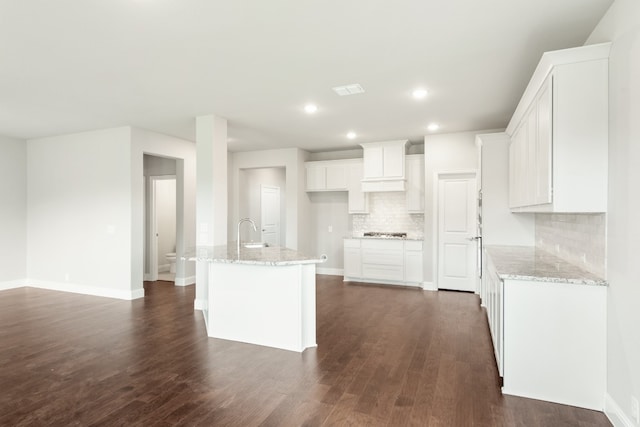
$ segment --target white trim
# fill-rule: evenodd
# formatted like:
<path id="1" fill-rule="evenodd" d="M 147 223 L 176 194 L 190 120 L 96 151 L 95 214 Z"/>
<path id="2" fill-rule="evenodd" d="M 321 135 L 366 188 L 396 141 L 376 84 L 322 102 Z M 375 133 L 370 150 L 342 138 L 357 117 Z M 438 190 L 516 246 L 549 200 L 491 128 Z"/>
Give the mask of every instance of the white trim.
<path id="1" fill-rule="evenodd" d="M 378 285 L 379 284 L 384 285 L 399 286 L 416 288 L 421 289 L 423 285 L 415 282 L 392 281 L 390 280 L 383 280 L 364 278 L 358 278 L 344 277 L 343 282 L 351 282 L 365 284 L 374 284 Z"/>
<path id="2" fill-rule="evenodd" d="M 432 207 L 432 236 L 434 237 L 432 243 L 432 279 L 436 290 L 439 289 L 437 284 L 438 276 L 438 246 L 439 242 L 438 238 L 439 234 L 439 218 L 438 214 L 439 204 L 439 182 L 441 174 L 442 175 L 474 174 L 476 181 L 478 178 L 478 169 L 462 169 L 458 170 L 444 170 L 434 171 L 433 176 Z"/>
<path id="3" fill-rule="evenodd" d="M 342 276 L 344 275 L 344 271 L 343 269 L 333 268 L 318 268 L 320 267 L 316 268 L 316 274 L 325 275 L 329 275 Z"/>
<path id="4" fill-rule="evenodd" d="M 168 264 L 164 264 L 158 265 L 158 273 L 161 273 L 170 272 L 170 268 L 171 264 L 167 263 Z"/>
<path id="5" fill-rule="evenodd" d="M 196 283 L 196 276 L 188 276 L 190 277 L 180 278 L 176 277 L 174 281 L 175 286 L 187 286 L 192 285 Z"/>
<path id="6" fill-rule="evenodd" d="M 144 276 L 143 280 L 146 281 L 153 281 L 150 274 L 149 273 L 145 273 Z"/>
<path id="7" fill-rule="evenodd" d="M 29 279 L 27 287 L 66 292 L 88 295 L 126 300 L 131 300 L 145 297 L 144 296 L 144 289 L 142 288 L 131 290 L 119 290 L 101 287 L 90 286 L 68 283 L 52 282 L 48 281 L 34 280 Z"/>
<path id="8" fill-rule="evenodd" d="M 24 287 L 26 283 L 26 279 L 18 279 L 16 280 L 15 280 L 0 282 L 0 291 L 5 290 L 14 289 Z"/>
<path id="9" fill-rule="evenodd" d="M 438 289 L 434 282 L 426 282 L 426 281 L 422 283 L 422 289 L 426 291 L 438 291 Z"/>
<path id="10" fill-rule="evenodd" d="M 208 304 L 208 303 L 206 300 L 196 299 L 194 301 L 194 310 L 204 311 Z"/>
<path id="11" fill-rule="evenodd" d="M 631 420 L 624 412 L 614 399 L 608 394 L 605 397 L 605 407 L 604 412 L 607 417 L 614 427 L 634 427 L 635 425 Z"/>

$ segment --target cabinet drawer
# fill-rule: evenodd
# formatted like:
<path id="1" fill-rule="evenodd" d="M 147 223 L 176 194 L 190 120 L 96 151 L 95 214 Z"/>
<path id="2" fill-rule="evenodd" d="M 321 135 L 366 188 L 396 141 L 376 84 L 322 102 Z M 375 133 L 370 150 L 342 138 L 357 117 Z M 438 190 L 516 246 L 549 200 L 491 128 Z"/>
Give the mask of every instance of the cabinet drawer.
<path id="1" fill-rule="evenodd" d="M 344 248 L 360 248 L 361 246 L 361 240 L 359 239 L 345 239 L 344 242 Z"/>
<path id="2" fill-rule="evenodd" d="M 405 250 L 410 251 L 422 251 L 423 249 L 423 242 L 421 241 L 405 241 Z"/>
<path id="3" fill-rule="evenodd" d="M 402 251 L 404 242 L 400 240 L 393 240 L 371 239 L 363 239 L 362 242 L 362 249 L 372 249 L 393 250 Z"/>
<path id="4" fill-rule="evenodd" d="M 403 268 L 401 264 L 400 266 L 394 265 L 370 264 L 363 264 L 362 269 L 363 277 L 370 279 L 390 280 L 397 281 L 403 281 Z"/>
<path id="5" fill-rule="evenodd" d="M 387 266 L 396 266 L 402 268 L 403 264 L 403 251 L 393 251 L 373 249 L 363 249 L 362 256 L 363 264 L 377 264 Z"/>

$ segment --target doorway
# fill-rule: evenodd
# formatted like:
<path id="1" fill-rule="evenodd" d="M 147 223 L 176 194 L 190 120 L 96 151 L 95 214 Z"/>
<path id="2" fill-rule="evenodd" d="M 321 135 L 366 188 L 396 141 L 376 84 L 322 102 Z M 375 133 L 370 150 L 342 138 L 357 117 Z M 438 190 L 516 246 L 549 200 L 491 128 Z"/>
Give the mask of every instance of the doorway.
<path id="1" fill-rule="evenodd" d="M 238 218 L 251 218 L 256 223 L 257 231 L 255 232 L 249 227 L 243 230 L 242 240 L 263 241 L 272 246 L 281 246 L 286 242 L 286 208 L 287 204 L 286 197 L 286 172 L 284 167 L 274 167 L 270 168 L 239 169 L 239 184 L 238 205 Z"/>
<path id="2" fill-rule="evenodd" d="M 154 176 L 150 177 L 151 186 L 150 219 L 151 230 L 150 235 L 150 272 L 155 273 L 155 280 L 159 280 L 175 282 L 176 265 L 176 176 L 166 176 Z"/>
<path id="3" fill-rule="evenodd" d="M 478 242 L 476 238 L 477 227 L 476 220 L 476 173 L 443 173 L 438 175 L 437 244 L 437 285 L 439 289 L 475 292 L 476 288 L 477 248 Z"/>
<path id="4" fill-rule="evenodd" d="M 178 160 L 154 155 L 144 154 L 143 159 L 145 186 L 145 193 L 144 216 L 145 220 L 144 257 L 144 280 L 149 281 L 165 280 L 176 283 L 176 277 L 181 277 L 177 260 L 178 243 L 184 231 L 178 227 L 181 215 L 178 202 L 182 196 L 177 172 Z"/>

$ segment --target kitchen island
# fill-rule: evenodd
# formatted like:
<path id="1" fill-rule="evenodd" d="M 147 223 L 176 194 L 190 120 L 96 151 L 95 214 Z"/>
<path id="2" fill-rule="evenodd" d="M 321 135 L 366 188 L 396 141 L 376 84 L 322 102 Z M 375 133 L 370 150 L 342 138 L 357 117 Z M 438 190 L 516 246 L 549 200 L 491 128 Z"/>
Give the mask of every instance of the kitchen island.
<path id="1" fill-rule="evenodd" d="M 300 352 L 310 347 L 316 347 L 315 265 L 326 260 L 322 257 L 309 257 L 291 249 L 279 247 L 251 248 L 241 247 L 239 251 L 234 243 L 229 245 L 201 247 L 188 256 L 189 260 L 208 263 L 208 274 L 207 299 L 204 312 L 208 336 Z"/>

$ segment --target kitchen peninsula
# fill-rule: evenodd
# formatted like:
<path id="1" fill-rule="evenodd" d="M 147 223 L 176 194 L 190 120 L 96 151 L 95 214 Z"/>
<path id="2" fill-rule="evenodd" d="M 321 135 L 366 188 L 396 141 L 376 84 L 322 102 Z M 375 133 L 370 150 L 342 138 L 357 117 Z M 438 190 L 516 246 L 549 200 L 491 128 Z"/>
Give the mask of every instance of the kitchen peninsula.
<path id="1" fill-rule="evenodd" d="M 325 262 L 325 257 L 309 257 L 291 249 L 280 247 L 248 248 L 230 245 L 198 247 L 195 252 L 186 256 L 190 261 L 208 262 L 207 304 L 204 313 L 208 336 L 300 352 L 307 348 L 316 346 L 315 264 Z"/>

